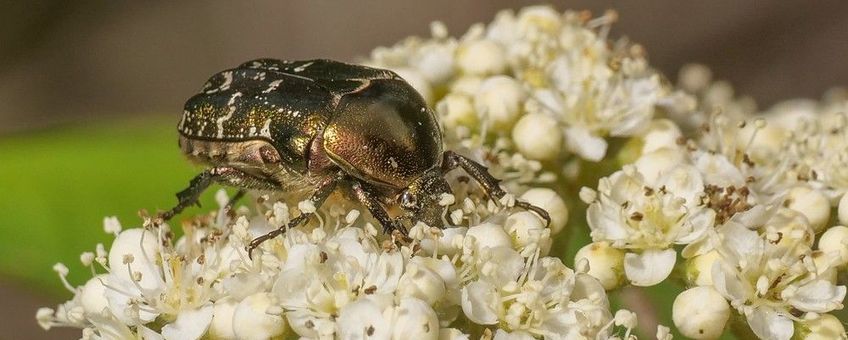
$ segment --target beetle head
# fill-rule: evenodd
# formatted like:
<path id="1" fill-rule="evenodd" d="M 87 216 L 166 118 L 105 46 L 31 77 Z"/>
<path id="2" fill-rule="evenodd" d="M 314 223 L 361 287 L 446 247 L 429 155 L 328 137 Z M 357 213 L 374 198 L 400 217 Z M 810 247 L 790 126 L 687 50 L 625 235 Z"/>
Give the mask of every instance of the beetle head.
<path id="1" fill-rule="evenodd" d="M 398 195 L 397 202 L 402 209 L 406 212 L 406 217 L 410 218 L 413 222 L 420 221 L 425 223 L 430 226 L 439 227 L 443 227 L 443 222 L 442 217 L 445 207 L 439 204 L 443 193 L 451 194 L 451 189 L 439 168 L 434 167 L 415 180 L 405 189 Z"/>

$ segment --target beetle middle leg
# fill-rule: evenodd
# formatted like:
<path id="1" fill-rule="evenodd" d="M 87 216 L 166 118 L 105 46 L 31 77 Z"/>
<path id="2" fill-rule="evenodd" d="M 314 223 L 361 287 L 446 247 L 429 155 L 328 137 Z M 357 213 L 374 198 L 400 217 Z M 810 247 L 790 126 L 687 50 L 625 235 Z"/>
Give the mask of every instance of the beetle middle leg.
<path id="1" fill-rule="evenodd" d="M 357 200 L 366 207 L 374 218 L 382 225 L 384 234 L 389 234 L 394 230 L 400 231 L 403 235 L 407 235 L 408 232 L 404 226 L 397 219 L 392 219 L 381 205 L 377 197 L 365 188 L 363 186 L 360 182 L 354 181 L 351 187 Z"/>
<path id="2" fill-rule="evenodd" d="M 286 224 L 280 227 L 254 239 L 248 244 L 247 248 L 248 256 L 252 259 L 252 252 L 264 242 L 274 238 L 285 233 L 288 229 L 296 227 L 307 220 L 311 216 L 314 214 L 301 211 L 299 215 L 293 218 Z M 320 207 L 323 203 L 330 195 L 334 190 L 341 175 L 329 177 L 317 185 L 315 190 L 309 199 L 316 209 Z"/>
<path id="3" fill-rule="evenodd" d="M 503 197 L 506 193 L 499 185 L 500 181 L 491 175 L 486 167 L 466 157 L 451 151 L 446 151 L 443 155 L 442 172 L 446 173 L 458 167 L 460 167 L 477 181 L 490 198 L 497 200 Z M 515 206 L 535 212 L 546 221 L 546 225 L 549 225 L 551 220 L 548 212 L 541 208 L 524 201 L 516 200 Z"/>
<path id="4" fill-rule="evenodd" d="M 280 184 L 272 180 L 251 175 L 240 170 L 230 167 L 215 167 L 202 172 L 191 180 L 189 186 L 185 189 L 177 193 L 178 203 L 175 207 L 158 215 L 163 220 L 168 220 L 181 212 L 190 205 L 197 204 L 199 196 L 213 183 L 220 183 L 243 188 L 262 190 L 279 190 Z M 238 193 L 230 201 L 228 205 L 233 203 L 240 197 Z"/>

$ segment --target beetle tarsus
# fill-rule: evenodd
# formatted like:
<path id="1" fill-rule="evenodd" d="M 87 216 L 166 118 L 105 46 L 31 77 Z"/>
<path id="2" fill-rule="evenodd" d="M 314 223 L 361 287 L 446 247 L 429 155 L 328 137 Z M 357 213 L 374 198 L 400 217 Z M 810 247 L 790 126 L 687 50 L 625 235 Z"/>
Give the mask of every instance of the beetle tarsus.
<path id="1" fill-rule="evenodd" d="M 499 185 L 500 181 L 489 173 L 487 168 L 481 164 L 464 156 L 451 151 L 446 151 L 443 156 L 442 171 L 446 173 L 458 167 L 460 167 L 478 182 L 489 197 L 496 201 L 503 197 L 506 193 Z M 546 226 L 550 224 L 550 217 L 547 211 L 542 208 L 520 200 L 515 200 L 515 206 L 532 211 L 546 221 Z"/>
<path id="2" fill-rule="evenodd" d="M 257 248 L 264 242 L 274 238 L 283 234 L 289 229 L 296 227 L 302 223 L 307 220 L 311 213 L 300 213 L 302 214 L 292 219 L 286 224 L 278 228 L 256 238 L 251 241 L 246 248 L 249 258 L 252 259 L 252 252 Z"/>
<path id="3" fill-rule="evenodd" d="M 307 220 L 313 213 L 300 212 L 301 214 L 291 219 L 287 224 L 280 227 L 254 239 L 250 242 L 246 248 L 249 258 L 252 258 L 252 251 L 254 250 L 266 241 L 272 239 L 285 233 L 288 229 L 296 227 Z M 316 209 L 320 207 L 326 199 L 334 190 L 341 174 L 337 176 L 330 177 L 318 184 L 316 190 L 309 199 L 313 204 Z"/>
<path id="4" fill-rule="evenodd" d="M 369 191 L 358 181 L 354 181 L 351 187 L 357 200 L 366 207 L 374 218 L 382 225 L 384 234 L 390 234 L 395 230 L 397 230 L 407 236 L 408 231 L 399 219 L 392 219 L 381 205 L 375 195 Z"/>
<path id="5" fill-rule="evenodd" d="M 159 217 L 164 221 L 169 220 L 181 212 L 186 208 L 194 204 L 199 205 L 198 199 L 200 195 L 212 182 L 213 175 L 211 170 L 206 170 L 194 177 L 190 182 L 187 188 L 177 193 L 178 203 L 176 206 L 169 210 L 160 214 Z"/>

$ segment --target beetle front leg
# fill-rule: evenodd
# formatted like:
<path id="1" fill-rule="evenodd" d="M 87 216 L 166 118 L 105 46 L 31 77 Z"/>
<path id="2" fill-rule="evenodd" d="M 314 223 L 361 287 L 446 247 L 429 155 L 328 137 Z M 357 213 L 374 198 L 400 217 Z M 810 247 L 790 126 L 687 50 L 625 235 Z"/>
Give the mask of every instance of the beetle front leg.
<path id="1" fill-rule="evenodd" d="M 252 260 L 252 252 L 264 242 L 274 238 L 285 233 L 288 229 L 296 227 L 307 220 L 314 212 L 309 213 L 301 211 L 300 215 L 293 218 L 286 224 L 280 227 L 254 239 L 248 244 L 247 249 L 248 255 Z M 333 192 L 340 177 L 340 175 L 338 176 L 331 177 L 318 184 L 316 190 L 309 199 L 316 209 L 320 207 L 327 198 Z"/>
<path id="2" fill-rule="evenodd" d="M 361 185 L 358 181 L 354 181 L 352 188 L 357 200 L 366 207 L 374 218 L 382 225 L 384 234 L 389 234 L 394 230 L 399 230 L 403 235 L 407 235 L 408 232 L 404 226 L 396 219 L 392 219 L 384 209 L 375 195 L 370 192 Z"/>
<path id="3" fill-rule="evenodd" d="M 503 197 L 506 193 L 499 185 L 500 181 L 491 175 L 486 167 L 466 157 L 451 151 L 446 151 L 443 156 L 442 171 L 446 173 L 458 167 L 460 167 L 477 181 L 490 198 L 497 200 Z M 535 212 L 546 221 L 546 225 L 549 225 L 551 220 L 547 211 L 541 208 L 524 201 L 516 200 L 515 206 Z"/>
<path id="4" fill-rule="evenodd" d="M 244 188 L 263 190 L 279 190 L 280 184 L 272 180 L 256 177 L 234 168 L 228 167 L 215 167 L 202 172 L 192 179 L 188 187 L 177 194 L 178 202 L 176 206 L 169 210 L 160 214 L 159 218 L 165 221 L 169 220 L 189 206 L 197 203 L 200 196 L 213 182 Z M 243 195 L 238 193 L 229 201 L 232 203 Z"/>

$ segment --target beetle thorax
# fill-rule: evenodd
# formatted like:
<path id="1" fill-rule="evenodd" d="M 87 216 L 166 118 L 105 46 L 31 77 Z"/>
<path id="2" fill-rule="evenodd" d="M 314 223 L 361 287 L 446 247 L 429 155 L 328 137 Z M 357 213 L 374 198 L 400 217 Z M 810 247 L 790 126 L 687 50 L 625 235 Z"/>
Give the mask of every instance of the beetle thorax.
<path id="1" fill-rule="evenodd" d="M 441 138 L 438 125 L 432 111 L 428 109 L 423 99 L 404 81 L 397 79 L 374 80 L 360 90 L 342 97 L 331 120 L 323 132 L 323 147 L 330 159 L 347 173 L 353 176 L 377 186 L 399 189 L 405 188 L 431 168 L 439 165 L 442 152 Z"/>

